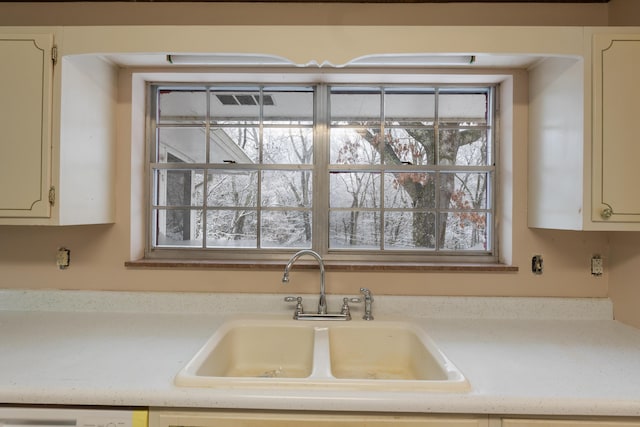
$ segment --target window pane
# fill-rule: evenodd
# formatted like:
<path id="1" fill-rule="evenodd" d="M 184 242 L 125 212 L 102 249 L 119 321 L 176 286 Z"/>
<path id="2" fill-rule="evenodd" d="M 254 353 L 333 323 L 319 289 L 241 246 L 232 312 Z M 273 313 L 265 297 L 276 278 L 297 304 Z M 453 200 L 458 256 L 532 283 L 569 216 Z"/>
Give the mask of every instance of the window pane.
<path id="1" fill-rule="evenodd" d="M 257 248 L 257 216 L 255 210 L 239 210 L 211 210 L 207 211 L 207 229 L 206 233 L 207 247 L 212 248 Z"/>
<path id="2" fill-rule="evenodd" d="M 207 160 L 205 156 L 206 150 L 206 132 L 204 127 L 163 127 L 158 129 L 157 134 L 157 146 L 155 162 L 162 163 L 203 163 Z"/>
<path id="3" fill-rule="evenodd" d="M 253 87 L 230 87 L 223 89 L 216 88 L 211 92 L 210 101 L 210 114 L 212 123 L 217 125 L 228 124 L 240 124 L 244 125 L 251 124 L 255 125 L 259 122 L 260 112 L 260 93 L 259 88 Z"/>
<path id="4" fill-rule="evenodd" d="M 487 118 L 488 98 L 487 93 L 448 93 L 443 89 L 439 95 L 438 104 L 438 114 L 439 120 L 442 124 L 451 123 L 483 124 L 487 124 Z"/>
<path id="5" fill-rule="evenodd" d="M 387 136 L 386 141 L 389 149 L 385 151 L 386 155 L 384 163 L 398 165 L 402 164 L 413 165 L 431 165 L 435 164 L 435 132 L 433 128 L 393 128 L 387 129 Z"/>
<path id="6" fill-rule="evenodd" d="M 453 129 L 441 130 L 439 133 L 439 159 L 441 165 L 455 165 L 484 166 L 489 164 L 488 148 L 487 143 L 487 130 L 482 128 L 462 128 L 460 129 Z"/>
<path id="7" fill-rule="evenodd" d="M 152 213 L 155 233 L 155 246 L 160 247 L 202 247 L 202 210 L 178 209 L 153 209 Z"/>
<path id="8" fill-rule="evenodd" d="M 330 175 L 330 208 L 380 208 L 380 173 L 355 172 L 332 172 Z"/>
<path id="9" fill-rule="evenodd" d="M 156 190 L 154 204 L 161 206 L 201 206 L 203 202 L 203 181 L 204 171 L 200 170 L 179 169 L 173 170 L 156 170 L 155 173 Z"/>
<path id="10" fill-rule="evenodd" d="M 301 207 L 310 208 L 312 203 L 312 175 L 310 171 L 264 171 L 262 175 L 262 201 L 261 205 L 265 207 Z"/>
<path id="11" fill-rule="evenodd" d="M 382 140 L 380 135 L 379 128 L 332 128 L 330 131 L 330 162 L 333 164 L 345 164 L 349 165 L 362 164 L 380 164 L 380 156 L 378 147 Z"/>
<path id="12" fill-rule="evenodd" d="M 263 94 L 263 100 L 264 104 L 263 111 L 265 124 L 272 124 L 282 122 L 288 122 L 309 125 L 313 125 L 314 111 L 314 93 L 312 88 L 307 87 L 295 88 L 284 88 L 265 88 Z"/>
<path id="13" fill-rule="evenodd" d="M 216 171 L 208 172 L 207 199 L 207 206 L 216 207 L 255 207 L 257 204 L 257 172 L 253 171 Z"/>
<path id="14" fill-rule="evenodd" d="M 443 173 L 441 176 L 442 180 L 441 191 L 442 204 L 445 208 L 459 210 L 487 209 L 488 205 L 487 182 L 488 174 L 484 173 Z"/>
<path id="15" fill-rule="evenodd" d="M 282 124 L 280 128 L 265 128 L 263 133 L 264 141 L 263 163 L 268 164 L 313 164 L 313 132 L 312 128 L 303 128 L 292 125 L 289 128 Z"/>
<path id="16" fill-rule="evenodd" d="M 440 216 L 441 223 L 444 225 L 445 231 L 441 249 L 446 250 L 454 250 L 459 251 L 463 250 L 482 251 L 487 251 L 491 249 L 489 243 L 487 226 L 489 215 L 483 212 L 458 212 L 454 213 L 442 213 Z"/>
<path id="17" fill-rule="evenodd" d="M 158 93 L 158 100 L 157 119 L 159 123 L 199 122 L 204 121 L 206 114 L 206 91 L 202 89 L 197 90 L 189 89 L 161 89 Z"/>
<path id="18" fill-rule="evenodd" d="M 423 212 L 394 211 L 385 213 L 385 249 L 402 250 L 435 249 L 436 235 L 436 224 L 435 220 L 436 216 L 433 212 Z"/>
<path id="19" fill-rule="evenodd" d="M 431 209 L 435 208 L 435 190 L 436 186 L 435 181 L 435 173 L 413 172 L 394 172 L 385 174 L 385 186 L 384 199 L 386 208 L 414 208 Z"/>
<path id="20" fill-rule="evenodd" d="M 435 118 L 435 96 L 432 90 L 430 92 L 415 90 L 402 91 L 398 90 L 392 91 L 388 90 L 385 94 L 385 118 L 386 126 L 403 126 L 414 127 L 417 125 L 423 126 L 428 125 L 433 125 Z"/>
<path id="21" fill-rule="evenodd" d="M 380 214 L 377 212 L 363 211 L 330 211 L 329 236 L 329 247 L 332 249 L 371 249 L 376 250 L 380 249 Z"/>
<path id="22" fill-rule="evenodd" d="M 311 211 L 279 211 L 266 211 L 262 213 L 261 219 L 262 223 L 261 234 L 261 247 L 268 248 L 289 248 L 302 249 L 311 247 Z"/>
<path id="23" fill-rule="evenodd" d="M 377 150 L 383 147 L 383 137 L 380 132 L 381 126 L 381 90 L 377 88 L 350 88 L 332 87 L 330 101 L 330 122 L 332 127 L 330 131 L 330 161 L 334 164 L 380 164 L 380 157 Z"/>
<path id="24" fill-rule="evenodd" d="M 362 125 L 367 124 L 371 121 L 376 122 L 380 120 L 381 114 L 381 91 L 377 88 L 349 88 L 333 87 L 331 93 L 330 101 L 331 115 L 331 125 L 341 125 L 357 123 Z"/>
<path id="25" fill-rule="evenodd" d="M 236 126 L 238 127 L 215 128 L 211 128 L 210 133 L 210 163 L 233 163 L 244 164 L 257 163 L 259 158 L 259 128 L 254 126 Z"/>

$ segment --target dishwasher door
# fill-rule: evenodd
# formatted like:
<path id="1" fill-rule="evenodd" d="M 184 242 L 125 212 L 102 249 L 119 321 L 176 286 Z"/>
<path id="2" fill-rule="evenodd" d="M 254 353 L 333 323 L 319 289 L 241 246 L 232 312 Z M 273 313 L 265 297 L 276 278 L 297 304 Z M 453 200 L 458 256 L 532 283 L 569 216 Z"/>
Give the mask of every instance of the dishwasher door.
<path id="1" fill-rule="evenodd" d="M 148 427 L 148 410 L 143 410 L 102 409 L 34 407 L 16 407 L 0 406 L 0 427 Z"/>

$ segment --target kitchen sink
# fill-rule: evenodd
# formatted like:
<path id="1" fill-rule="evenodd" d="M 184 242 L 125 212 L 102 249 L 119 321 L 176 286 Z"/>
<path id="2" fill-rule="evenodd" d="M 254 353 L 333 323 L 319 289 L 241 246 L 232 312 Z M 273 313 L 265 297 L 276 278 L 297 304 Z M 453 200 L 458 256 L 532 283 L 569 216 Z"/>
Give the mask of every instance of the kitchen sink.
<path id="1" fill-rule="evenodd" d="M 299 321 L 279 318 L 246 318 L 226 321 L 176 376 L 175 385 L 187 387 L 232 388 L 260 388 L 283 387 L 370 390 L 383 390 L 440 391 L 461 392 L 470 390 L 469 382 L 438 348 L 421 327 L 410 322 L 398 321 L 369 321 L 355 320 L 347 322 Z"/>
<path id="2" fill-rule="evenodd" d="M 204 349 L 198 362 L 195 374 L 200 377 L 247 377 L 270 378 L 282 377 L 301 378 L 307 377 L 311 374 L 313 363 L 314 329 L 309 327 L 297 327 L 266 323 L 254 324 L 226 324 L 209 345 Z"/>
<path id="3" fill-rule="evenodd" d="M 331 328 L 329 332 L 329 343 L 332 374 L 337 378 L 364 379 L 404 380 L 419 381 L 447 381 L 447 373 L 444 367 L 425 344 L 425 339 L 420 337 L 420 333 L 404 323 L 389 323 L 372 327 L 367 324 L 359 323 L 349 327 L 339 327 Z"/>

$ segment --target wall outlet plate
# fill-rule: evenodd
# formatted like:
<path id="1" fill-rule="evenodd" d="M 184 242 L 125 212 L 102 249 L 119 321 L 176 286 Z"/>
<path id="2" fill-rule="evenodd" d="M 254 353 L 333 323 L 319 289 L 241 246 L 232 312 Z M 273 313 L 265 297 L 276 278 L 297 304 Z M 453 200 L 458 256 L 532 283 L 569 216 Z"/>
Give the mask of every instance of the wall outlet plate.
<path id="1" fill-rule="evenodd" d="M 602 276 L 604 271 L 603 264 L 603 260 L 600 255 L 594 255 L 591 259 L 591 274 L 594 276 Z"/>
<path id="2" fill-rule="evenodd" d="M 57 265 L 59 269 L 65 269 L 69 267 L 70 263 L 70 250 L 65 248 L 58 248 L 56 258 L 56 265 Z"/>
<path id="3" fill-rule="evenodd" d="M 541 275 L 543 272 L 543 262 L 542 255 L 535 255 L 532 257 L 532 261 L 531 268 L 533 273 L 537 275 Z"/>

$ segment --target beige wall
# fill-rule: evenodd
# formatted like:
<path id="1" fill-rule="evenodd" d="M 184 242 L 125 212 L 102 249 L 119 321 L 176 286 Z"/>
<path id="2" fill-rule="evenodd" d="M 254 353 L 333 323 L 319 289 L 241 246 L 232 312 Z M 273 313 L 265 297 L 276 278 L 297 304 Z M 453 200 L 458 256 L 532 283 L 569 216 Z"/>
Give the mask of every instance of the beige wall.
<path id="1" fill-rule="evenodd" d="M 316 292 L 316 276 L 310 273 L 296 272 L 287 288 L 280 284 L 280 271 L 250 271 L 127 269 L 123 264 L 131 252 L 130 213 L 130 186 L 131 143 L 124 128 L 118 141 L 117 220 L 113 225 L 67 227 L 34 227 L 0 226 L 0 286 L 10 288 L 100 289 L 111 290 L 172 290 L 222 292 Z M 529 5 L 499 4 L 410 4 L 396 5 L 374 4 L 230 4 L 190 3 L 177 5 L 169 3 L 63 3 L 0 3 L 0 25 L 197 24 L 332 24 L 479 25 L 608 25 L 610 9 L 623 18 L 631 4 L 618 0 L 609 4 L 549 4 Z M 409 272 L 365 273 L 328 272 L 328 291 L 338 293 L 355 293 L 364 282 L 379 294 L 460 295 L 513 295 L 598 297 L 607 295 L 614 279 L 620 280 L 616 264 L 608 259 L 634 245 L 628 244 L 609 252 L 609 234 L 528 229 L 526 225 L 527 157 L 527 106 L 526 79 L 519 79 L 515 87 L 513 167 L 514 208 L 513 213 L 513 263 L 521 268 L 518 273 L 413 273 Z M 589 274 L 589 259 L 595 253 L 604 255 L 607 274 L 596 279 Z M 60 245 L 71 249 L 71 268 L 60 272 L 55 265 L 55 251 Z M 545 273 L 539 277 L 529 272 L 531 255 L 540 253 L 545 257 Z M 118 115 L 126 118 L 130 111 L 130 95 L 123 89 L 120 94 Z M 631 264 L 640 265 L 637 256 Z"/>
<path id="2" fill-rule="evenodd" d="M 640 24 L 640 3 L 636 0 L 610 0 L 608 11 L 609 13 L 609 25 L 634 26 Z"/>

